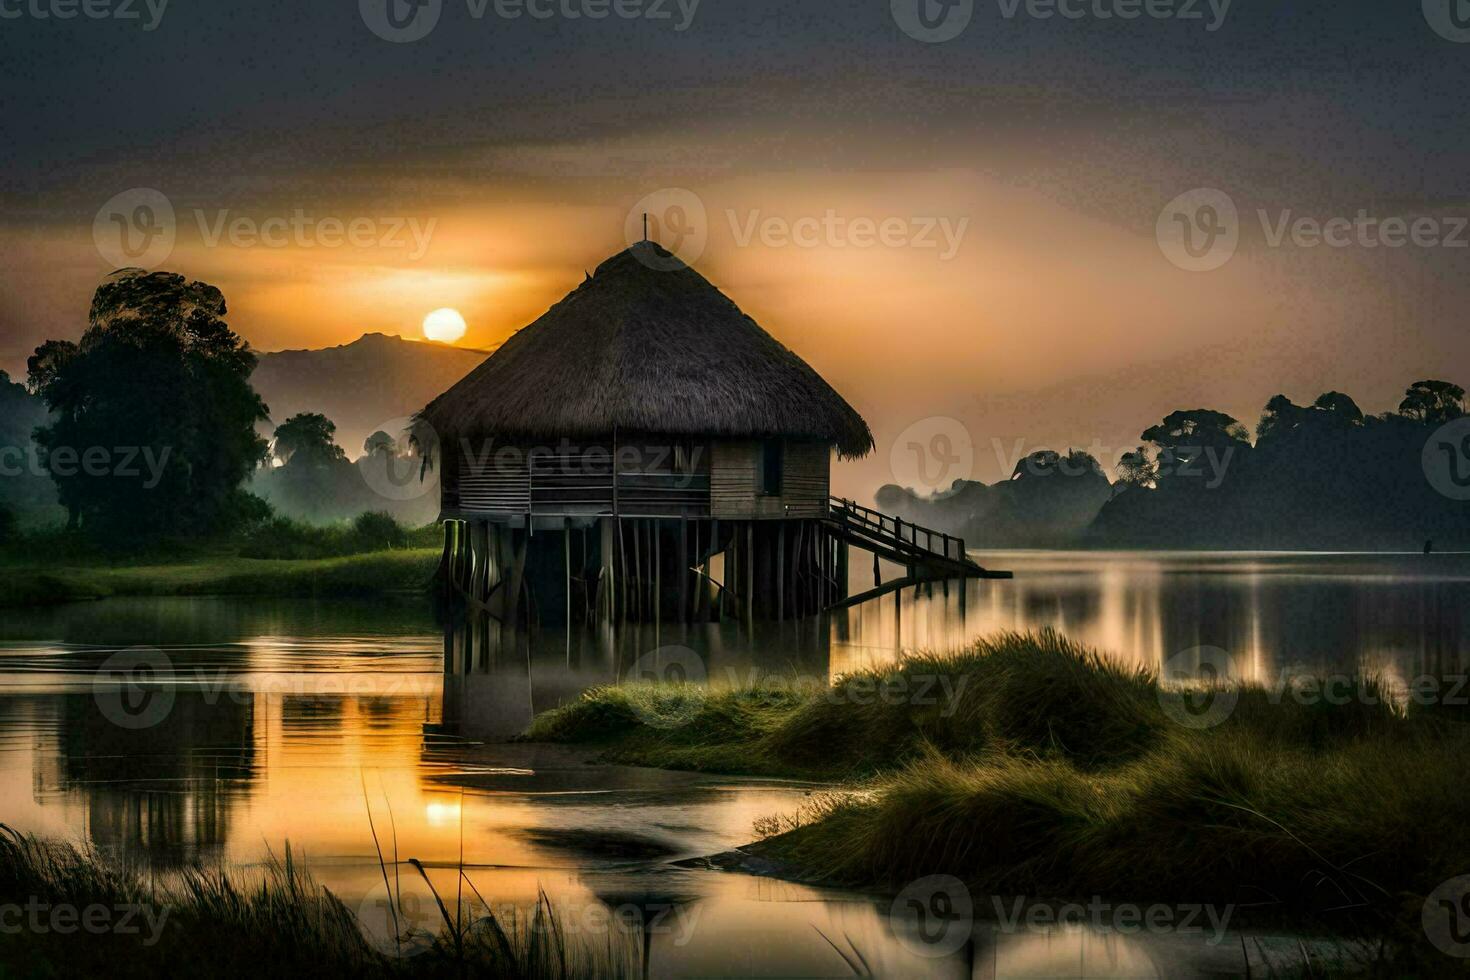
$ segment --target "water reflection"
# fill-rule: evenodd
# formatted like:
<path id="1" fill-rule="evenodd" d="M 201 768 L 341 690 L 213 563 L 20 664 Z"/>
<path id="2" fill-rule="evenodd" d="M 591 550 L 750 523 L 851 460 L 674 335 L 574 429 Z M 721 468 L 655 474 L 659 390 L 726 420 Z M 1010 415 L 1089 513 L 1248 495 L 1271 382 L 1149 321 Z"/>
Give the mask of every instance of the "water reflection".
<path id="1" fill-rule="evenodd" d="M 972 638 L 1000 631 L 1052 627 L 1113 657 L 1158 668 L 1176 654 L 1202 646 L 1220 647 L 1231 655 L 1241 675 L 1268 684 L 1287 668 L 1343 673 L 1367 666 L 1404 677 L 1464 670 L 1470 612 L 1470 557 L 1454 555 L 1416 556 L 1248 554 L 1022 553 L 986 555 L 988 563 L 1016 570 L 1015 580 L 924 585 L 844 612 L 832 625 L 832 670 L 836 672 L 890 660 L 895 649 L 950 649 Z"/>
<path id="2" fill-rule="evenodd" d="M 696 939 L 681 946 L 667 935 L 639 933 L 657 974 L 841 975 L 854 948 L 881 974 L 981 976 L 1181 975 L 1217 954 L 1193 944 L 1176 951 L 1161 939 L 1060 929 L 1044 934 L 980 930 L 967 951 L 945 959 L 917 959 L 895 932 L 882 900 L 670 864 L 745 844 L 757 818 L 796 809 L 813 786 L 590 765 L 585 755 L 555 747 L 503 744 L 540 711 L 639 672 L 650 650 L 693 650 L 710 681 L 738 683 L 768 671 L 820 677 L 897 658 L 902 650 L 943 649 L 992 631 L 1050 626 L 1128 660 L 1155 665 L 1192 646 L 1221 646 L 1263 681 L 1293 666 L 1346 671 L 1370 664 L 1401 678 L 1464 671 L 1470 606 L 1470 561 L 1456 556 L 1410 557 L 1016 554 L 986 558 L 1017 573 L 1014 580 L 940 584 L 907 590 L 824 619 L 759 625 L 749 634 L 733 623 L 575 635 L 549 631 L 505 639 L 495 631 L 443 630 L 424 603 L 334 603 L 199 599 L 115 600 L 6 613 L 0 624 L 0 820 L 22 829 L 84 841 L 167 868 L 198 861 L 255 862 L 288 839 L 323 881 L 350 901 L 366 900 L 381 879 L 367 817 L 391 829 L 400 852 L 451 878 L 462 857 L 482 892 L 498 901 L 531 903 L 541 887 L 563 902 L 675 901 L 701 911 Z M 174 701 L 158 725 L 130 730 L 111 723 L 96 698 L 97 668 L 119 649 L 154 647 L 172 664 Z"/>

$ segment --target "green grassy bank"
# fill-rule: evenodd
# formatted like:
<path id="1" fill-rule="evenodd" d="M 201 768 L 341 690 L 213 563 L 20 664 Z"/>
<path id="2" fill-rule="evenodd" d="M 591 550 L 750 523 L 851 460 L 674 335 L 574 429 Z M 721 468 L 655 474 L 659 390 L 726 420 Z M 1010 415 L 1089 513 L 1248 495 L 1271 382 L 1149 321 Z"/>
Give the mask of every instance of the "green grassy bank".
<path id="1" fill-rule="evenodd" d="M 311 559 L 260 559 L 226 555 L 195 557 L 168 564 L 114 565 L 13 566 L 0 571 L 0 606 L 35 605 L 122 596 L 204 596 L 365 597 L 426 590 L 441 555 L 438 548 L 370 552 L 342 557 Z"/>
<path id="2" fill-rule="evenodd" d="M 916 656 L 894 667 L 848 675 L 827 688 L 772 681 L 741 688 L 636 685 L 602 688 L 536 719 L 526 738 L 600 745 L 609 760 L 666 767 L 828 779 L 836 784 L 798 813 L 774 814 L 757 825 L 763 839 L 749 849 L 801 877 L 894 889 L 929 874 L 952 874 L 989 893 L 1062 899 L 1098 895 L 1127 900 L 1235 903 L 1343 929 L 1402 935 L 1409 948 L 1424 945 L 1418 917 L 1426 895 L 1447 878 L 1470 872 L 1470 796 L 1463 777 L 1470 727 L 1442 710 L 1396 708 L 1376 679 L 1356 677 L 1329 698 L 1302 698 L 1249 686 L 1216 693 L 1236 700 L 1221 723 L 1196 729 L 1178 721 L 1179 696 L 1164 692 L 1151 671 L 1121 667 L 1050 633 L 1001 636 L 950 656 Z"/>

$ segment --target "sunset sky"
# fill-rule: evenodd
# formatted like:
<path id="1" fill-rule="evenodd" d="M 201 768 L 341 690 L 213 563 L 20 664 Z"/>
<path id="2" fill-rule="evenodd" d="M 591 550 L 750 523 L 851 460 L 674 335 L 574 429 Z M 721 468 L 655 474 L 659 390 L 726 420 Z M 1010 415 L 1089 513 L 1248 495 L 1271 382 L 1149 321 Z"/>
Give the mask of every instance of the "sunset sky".
<path id="1" fill-rule="evenodd" d="M 1465 323 L 1470 46 L 1442 36 L 1418 3 L 1236 2 L 1221 20 L 1201 1 L 1202 19 L 1101 17 L 1129 0 L 1068 4 L 1081 17 L 1032 17 L 1024 4 L 980 0 L 957 38 L 930 44 L 905 34 L 888 0 L 712 0 L 658 3 L 671 17 L 566 17 L 589 0 L 556 0 L 550 18 L 475 16 L 465 0 L 443 0 L 437 27 L 420 40 L 394 44 L 375 35 L 355 2 L 176 3 L 151 31 L 133 20 L 0 18 L 0 245 L 0 369 L 23 376 L 25 356 L 44 338 L 79 336 L 96 282 L 114 267 L 93 237 L 99 208 L 135 187 L 160 191 L 174 212 L 175 243 L 160 266 L 221 287 L 233 326 L 261 351 L 343 344 L 370 330 L 418 338 L 424 314 L 448 306 L 465 314 L 468 347 L 492 347 L 534 318 L 625 242 L 625 224 L 641 199 L 683 189 L 704 208 L 697 268 L 832 382 L 873 424 L 879 452 L 839 473 L 839 487 L 886 482 L 893 437 L 921 418 L 957 418 L 975 443 L 976 477 L 990 479 L 1017 447 L 1129 449 L 1143 428 L 1174 408 L 1217 407 L 1252 423 L 1273 393 L 1307 401 L 1328 388 L 1352 393 L 1369 412 L 1393 407 L 1406 383 L 1425 376 L 1470 383 L 1470 331 Z M 1197 187 L 1221 190 L 1238 207 L 1240 248 L 1222 268 L 1196 273 L 1172 263 L 1155 235 L 1165 205 Z M 1428 219 L 1444 243 L 1389 246 L 1355 232 L 1340 246 L 1272 236 L 1283 221 L 1358 217 Z M 288 225 L 300 211 L 307 233 L 276 247 L 227 230 Z M 336 244 L 323 218 L 370 229 L 357 244 Z M 885 241 L 867 242 L 852 224 L 888 228 Z M 779 229 L 801 221 L 814 237 L 793 242 Z"/>

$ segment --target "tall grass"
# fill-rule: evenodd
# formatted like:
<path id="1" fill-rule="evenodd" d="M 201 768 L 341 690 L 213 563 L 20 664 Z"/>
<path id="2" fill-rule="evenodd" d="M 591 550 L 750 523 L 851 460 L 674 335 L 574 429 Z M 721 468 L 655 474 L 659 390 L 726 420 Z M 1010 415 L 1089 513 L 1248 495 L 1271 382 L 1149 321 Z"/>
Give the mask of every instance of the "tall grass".
<path id="1" fill-rule="evenodd" d="M 331 891 L 317 884 L 286 847 L 283 858 L 271 855 L 260 871 L 189 868 L 160 880 L 109 860 L 91 849 L 34 838 L 0 824 L 0 906 L 89 909 L 146 908 L 160 928 L 155 932 L 142 917 L 135 919 L 141 931 L 27 928 L 0 930 L 0 975 L 53 976 L 224 977 L 297 976 L 529 978 L 533 980 L 638 976 L 639 946 L 635 939 L 610 931 L 603 942 L 574 942 L 560 925 L 558 910 L 544 893 L 530 914 L 496 914 L 483 902 L 472 917 L 469 903 L 454 910 L 440 901 L 441 929 L 401 955 L 382 951 L 367 939 L 360 920 Z"/>
<path id="2" fill-rule="evenodd" d="M 1470 727 L 1437 711 L 1403 710 L 1380 677 L 1360 675 L 1330 699 L 1305 700 L 1250 684 L 1236 687 L 1234 710 L 1216 727 L 1191 729 L 1170 718 L 1154 671 L 1114 663 L 1053 633 L 999 635 L 952 654 L 915 656 L 889 667 L 857 672 L 817 689 L 761 685 L 680 692 L 692 720 L 682 727 L 662 728 L 659 691 L 642 684 L 603 688 L 536 720 L 526 737 L 590 743 L 620 761 L 752 773 L 822 777 L 836 784 L 795 813 L 771 815 L 756 825 L 762 840 L 749 849 L 800 877 L 893 889 L 930 874 L 953 874 L 987 893 L 1063 899 L 1103 895 L 1115 900 L 1231 903 L 1349 931 L 1365 927 L 1417 936 L 1418 903 L 1443 880 L 1470 871 L 1470 796 L 1463 779 Z M 883 698 L 873 691 L 918 692 L 933 678 L 947 679 L 947 697 Z"/>

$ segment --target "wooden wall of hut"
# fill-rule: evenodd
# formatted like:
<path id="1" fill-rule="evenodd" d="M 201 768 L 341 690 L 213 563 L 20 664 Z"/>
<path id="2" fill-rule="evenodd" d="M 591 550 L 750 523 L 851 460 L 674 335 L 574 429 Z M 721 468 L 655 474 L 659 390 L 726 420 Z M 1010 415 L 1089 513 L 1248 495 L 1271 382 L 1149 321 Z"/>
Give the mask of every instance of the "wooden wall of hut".
<path id="1" fill-rule="evenodd" d="M 846 545 L 835 539 L 821 520 L 697 520 L 623 517 L 564 521 L 560 528 L 526 528 L 482 521 L 447 520 L 439 579 L 447 597 L 508 627 L 629 622 L 710 622 L 725 618 L 783 620 L 813 615 L 847 596 Z"/>

